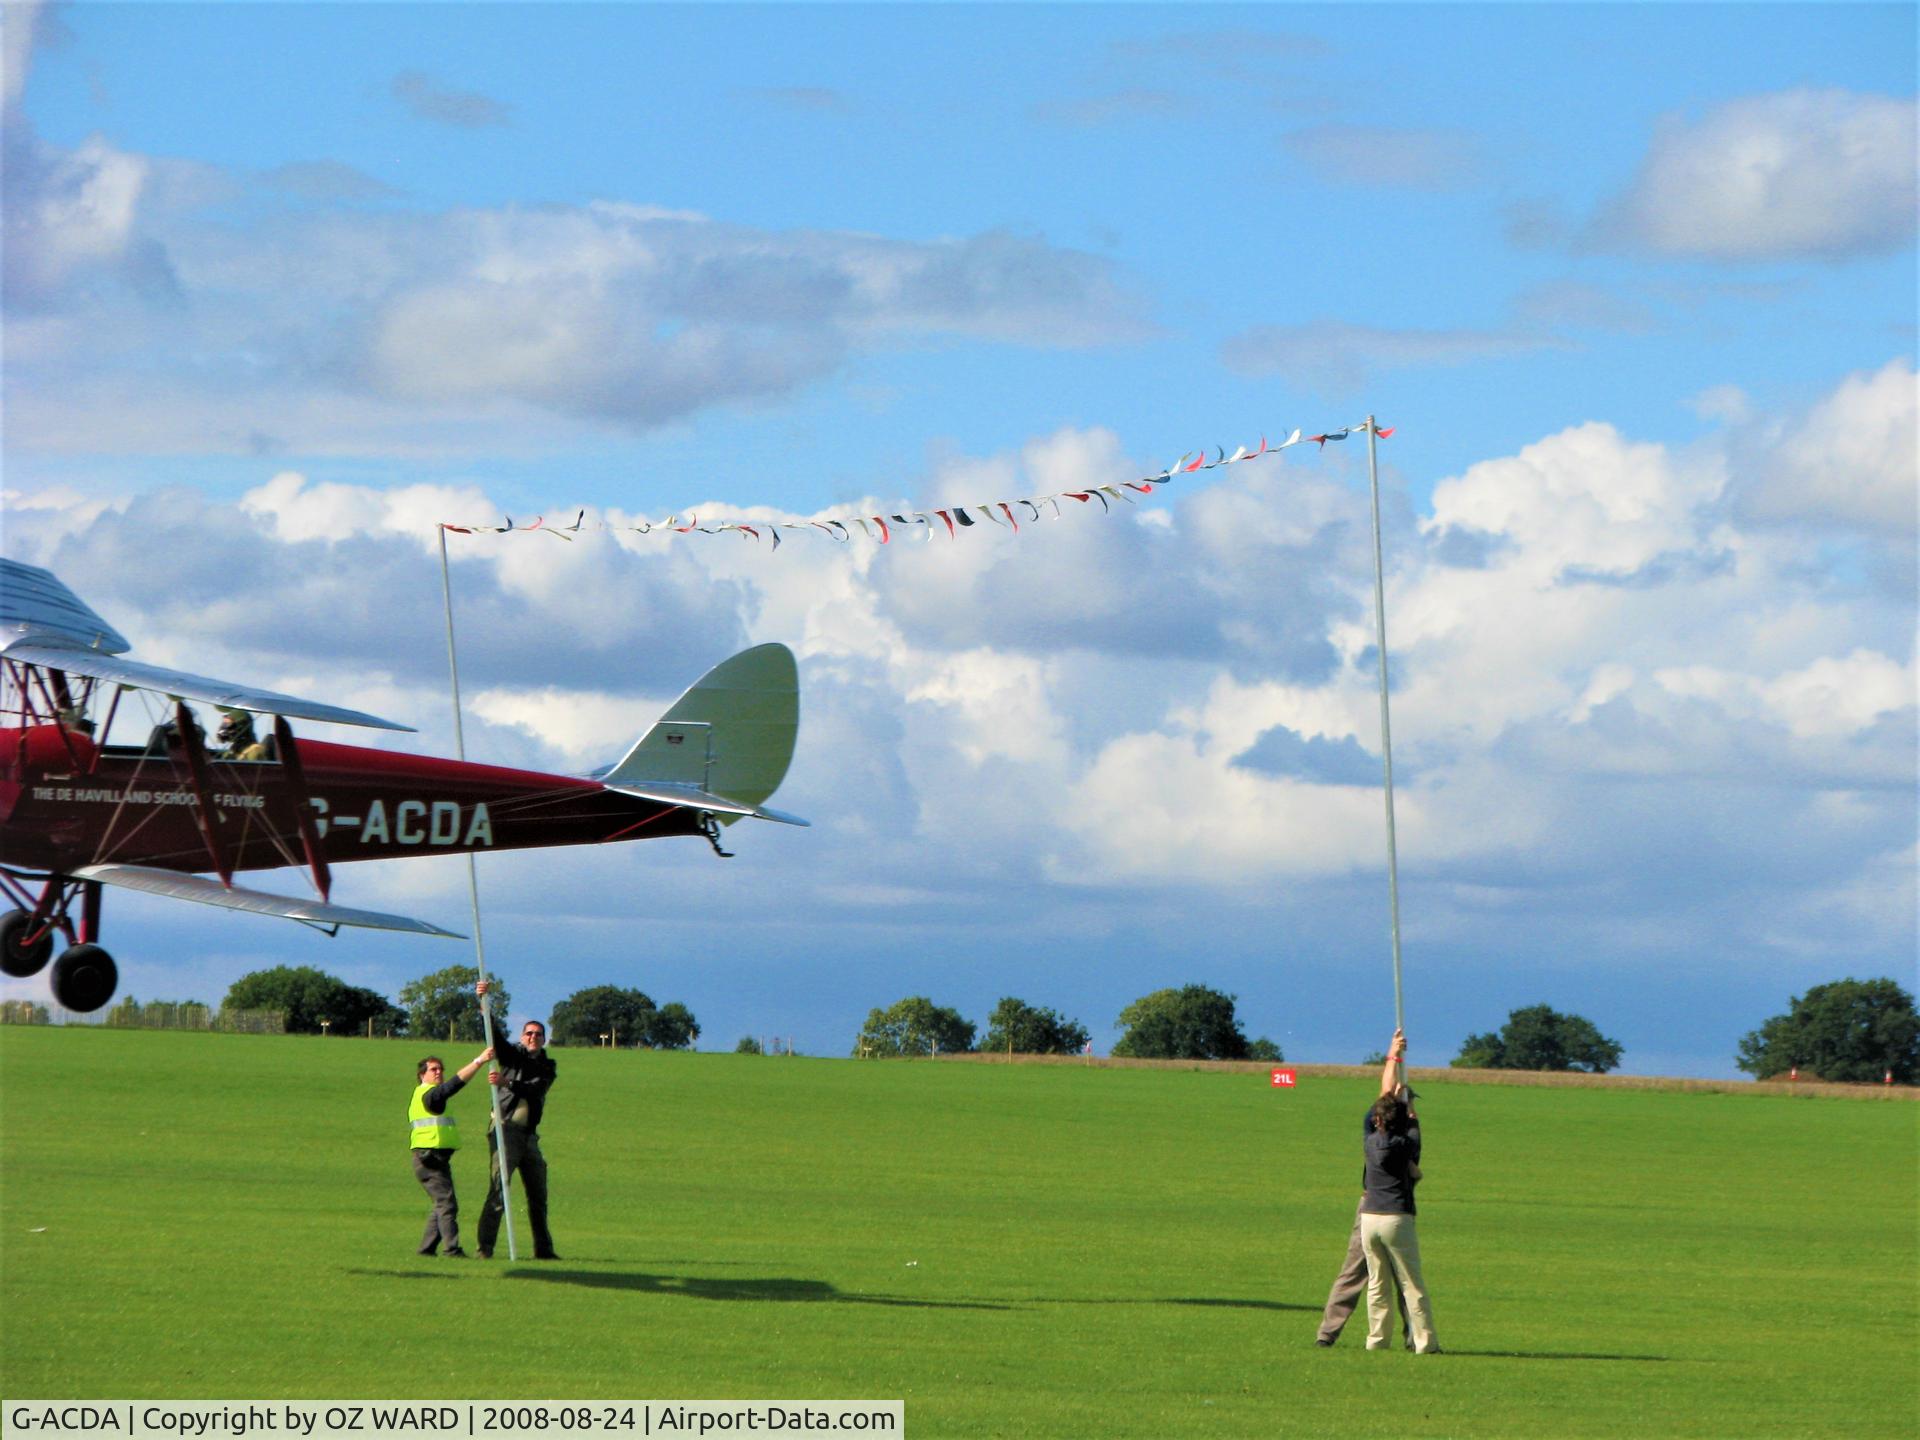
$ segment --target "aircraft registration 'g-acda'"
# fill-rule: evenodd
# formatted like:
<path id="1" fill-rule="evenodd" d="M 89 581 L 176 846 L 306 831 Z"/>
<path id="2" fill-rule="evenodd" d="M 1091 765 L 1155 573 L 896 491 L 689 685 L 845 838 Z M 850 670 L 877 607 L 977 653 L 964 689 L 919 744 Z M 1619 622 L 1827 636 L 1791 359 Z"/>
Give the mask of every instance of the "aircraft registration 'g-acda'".
<path id="1" fill-rule="evenodd" d="M 332 904 L 330 866 L 347 861 L 700 835 L 721 855 L 720 828 L 742 817 L 806 824 L 763 806 L 788 772 L 799 721 L 795 658 L 779 643 L 755 646 L 719 664 L 691 688 L 614 765 L 585 777 L 556 775 L 295 738 L 290 719 L 403 730 L 412 728 L 332 705 L 127 660 L 128 641 L 47 570 L 0 558 L 0 888 L 15 907 L 0 915 L 0 968 L 14 978 L 35 975 L 52 957 L 56 932 L 68 941 L 51 972 L 52 996 L 67 1009 L 90 1012 L 108 1002 L 117 984 L 117 967 L 99 943 L 102 887 L 109 885 L 300 921 L 331 934 L 351 925 L 464 939 L 426 921 Z M 127 692 L 150 692 L 170 707 L 137 744 L 110 744 L 108 735 Z M 318 898 L 289 898 L 235 886 L 235 872 L 289 865 L 306 867 Z M 213 705 L 224 717 L 211 744 L 188 701 Z"/>

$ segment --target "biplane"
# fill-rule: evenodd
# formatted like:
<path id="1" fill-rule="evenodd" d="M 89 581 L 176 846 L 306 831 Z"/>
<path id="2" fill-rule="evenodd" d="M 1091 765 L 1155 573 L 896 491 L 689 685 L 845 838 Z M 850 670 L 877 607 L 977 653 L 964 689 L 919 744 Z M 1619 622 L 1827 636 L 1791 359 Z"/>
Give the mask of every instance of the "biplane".
<path id="1" fill-rule="evenodd" d="M 764 807 L 787 773 L 799 724 L 795 658 L 782 644 L 761 644 L 725 660 L 693 685 L 615 764 L 585 776 L 563 776 L 295 737 L 293 720 L 408 732 L 412 728 L 360 711 L 129 660 L 130 642 L 46 569 L 0 558 L 0 888 L 14 907 L 0 916 L 0 968 L 17 979 L 37 974 L 52 961 L 51 992 L 60 1006 L 84 1013 L 106 1004 L 118 984 L 116 963 L 99 943 L 103 888 L 115 887 L 294 920 L 331 934 L 356 926 L 464 939 L 425 920 L 334 904 L 331 868 L 344 862 L 701 835 L 720 856 L 722 828 L 746 817 L 803 825 L 808 822 Z M 239 872 L 288 866 L 306 870 L 315 898 L 277 896 L 233 883 Z M 211 740 L 191 704 L 211 705 L 223 718 Z M 115 720 L 125 729 L 141 710 L 134 743 L 112 743 Z"/>

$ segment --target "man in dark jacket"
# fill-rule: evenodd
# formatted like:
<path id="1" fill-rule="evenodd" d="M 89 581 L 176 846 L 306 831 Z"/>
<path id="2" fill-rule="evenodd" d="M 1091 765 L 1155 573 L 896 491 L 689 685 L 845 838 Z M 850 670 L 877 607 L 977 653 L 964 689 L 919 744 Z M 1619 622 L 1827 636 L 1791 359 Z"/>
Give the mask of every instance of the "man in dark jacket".
<path id="1" fill-rule="evenodd" d="M 548 1091 L 556 1078 L 556 1065 L 545 1049 L 545 1026 L 536 1020 L 524 1023 L 518 1044 L 503 1040 L 497 1046 L 498 1068 L 489 1072 L 489 1083 L 499 1088 L 499 1109 L 508 1167 L 503 1176 L 500 1167 L 500 1147 L 490 1134 L 490 1186 L 480 1219 L 477 1250 L 481 1258 L 490 1258 L 505 1208 L 504 1191 L 516 1171 L 521 1175 L 528 1219 L 534 1242 L 534 1259 L 558 1260 L 548 1225 L 547 1166 L 541 1151 L 538 1132 Z M 475 991 L 484 997 L 489 982 L 479 980 Z"/>

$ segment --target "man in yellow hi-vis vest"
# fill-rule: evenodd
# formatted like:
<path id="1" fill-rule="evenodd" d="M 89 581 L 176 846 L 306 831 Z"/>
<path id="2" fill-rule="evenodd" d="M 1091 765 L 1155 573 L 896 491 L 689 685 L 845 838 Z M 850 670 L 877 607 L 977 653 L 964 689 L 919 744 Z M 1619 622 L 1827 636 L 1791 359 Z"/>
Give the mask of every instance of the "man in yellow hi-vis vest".
<path id="1" fill-rule="evenodd" d="M 411 1151 L 414 1173 L 432 1202 L 418 1253 L 463 1258 L 468 1254 L 461 1248 L 457 1224 L 458 1206 L 451 1169 L 451 1157 L 460 1142 L 455 1118 L 445 1113 L 447 1103 L 495 1053 L 490 1046 L 450 1079 L 444 1078 L 444 1063 L 435 1055 L 420 1061 L 409 1111 Z"/>

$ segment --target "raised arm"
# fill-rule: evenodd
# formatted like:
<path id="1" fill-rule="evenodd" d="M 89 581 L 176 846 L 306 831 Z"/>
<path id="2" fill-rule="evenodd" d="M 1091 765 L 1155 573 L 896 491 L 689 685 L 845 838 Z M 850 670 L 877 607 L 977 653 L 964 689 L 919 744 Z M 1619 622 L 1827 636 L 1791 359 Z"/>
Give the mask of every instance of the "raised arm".
<path id="1" fill-rule="evenodd" d="M 1393 1094 L 1399 1083 L 1398 1068 L 1404 1058 L 1405 1048 L 1405 1038 L 1402 1031 L 1396 1029 L 1388 1049 L 1387 1056 L 1383 1069 L 1380 1092 L 1382 1096 Z"/>

